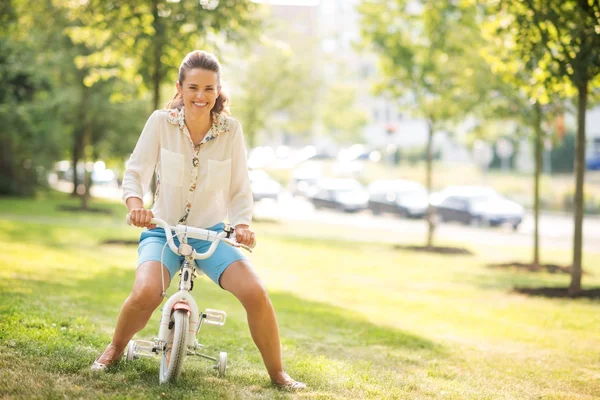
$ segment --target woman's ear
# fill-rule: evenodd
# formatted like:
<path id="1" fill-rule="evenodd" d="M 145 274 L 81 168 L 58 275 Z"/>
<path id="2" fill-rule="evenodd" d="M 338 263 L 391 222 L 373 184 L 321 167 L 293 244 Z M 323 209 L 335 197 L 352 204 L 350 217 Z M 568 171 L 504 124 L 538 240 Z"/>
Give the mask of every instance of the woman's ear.
<path id="1" fill-rule="evenodd" d="M 182 94 L 182 88 L 179 82 L 177 81 L 176 83 L 176 87 L 178 94 Z"/>

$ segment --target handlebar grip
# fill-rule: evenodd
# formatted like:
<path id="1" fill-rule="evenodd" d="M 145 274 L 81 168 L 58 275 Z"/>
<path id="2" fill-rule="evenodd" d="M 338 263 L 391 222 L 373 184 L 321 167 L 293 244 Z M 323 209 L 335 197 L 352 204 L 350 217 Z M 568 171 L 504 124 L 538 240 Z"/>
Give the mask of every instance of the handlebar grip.
<path id="1" fill-rule="evenodd" d="M 127 225 L 131 226 L 132 224 L 131 217 L 129 213 L 126 216 L 126 221 Z"/>

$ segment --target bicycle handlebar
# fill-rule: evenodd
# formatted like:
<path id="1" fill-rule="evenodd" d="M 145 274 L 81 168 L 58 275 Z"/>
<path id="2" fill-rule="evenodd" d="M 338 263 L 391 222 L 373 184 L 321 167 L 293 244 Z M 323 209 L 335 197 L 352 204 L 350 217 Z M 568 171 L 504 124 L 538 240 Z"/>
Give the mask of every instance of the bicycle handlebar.
<path id="1" fill-rule="evenodd" d="M 242 247 L 251 253 L 256 244 L 255 240 L 249 247 L 235 241 L 235 236 L 231 239 L 225 237 L 227 233 L 223 232 L 219 233 L 205 229 L 191 227 L 184 225 L 171 226 L 164 220 L 156 218 L 152 218 L 151 223 L 159 226 L 164 229 L 166 235 L 167 243 L 172 251 L 177 254 L 179 254 L 179 252 L 173 241 L 173 231 L 175 232 L 175 236 L 184 235 L 189 236 L 187 237 L 213 242 L 206 252 L 202 253 L 197 253 L 194 248 L 192 252 L 192 257 L 195 259 L 205 259 L 211 256 L 214 252 L 219 242 L 222 241 L 234 247 Z M 132 226 L 130 215 L 128 213 L 126 219 L 127 224 Z"/>

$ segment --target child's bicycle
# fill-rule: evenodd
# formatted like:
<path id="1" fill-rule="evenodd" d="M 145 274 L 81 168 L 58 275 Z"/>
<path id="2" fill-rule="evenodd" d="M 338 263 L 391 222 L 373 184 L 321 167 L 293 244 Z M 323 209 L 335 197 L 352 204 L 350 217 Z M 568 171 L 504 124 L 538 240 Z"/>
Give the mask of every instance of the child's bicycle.
<path id="1" fill-rule="evenodd" d="M 173 382 L 177 379 L 182 369 L 184 360 L 186 355 L 195 355 L 211 360 L 215 362 L 215 368 L 221 376 L 225 374 L 227 366 L 227 353 L 221 351 L 218 359 L 198 352 L 203 346 L 197 342 L 196 337 L 203 323 L 211 325 L 223 326 L 227 315 L 224 311 L 208 309 L 203 312 L 199 312 L 197 304 L 191 294 L 194 278 L 198 276 L 195 260 L 209 258 L 215 250 L 219 242 L 224 242 L 230 245 L 244 248 L 249 251 L 254 247 L 255 243 L 250 247 L 235 242 L 234 231 L 232 227 L 226 226 L 225 231 L 220 233 L 199 228 L 195 228 L 183 225 L 171 226 L 161 219 L 153 218 L 151 223 L 163 228 L 165 232 L 168 245 L 172 251 L 184 257 L 180 270 L 180 277 L 179 290 L 168 299 L 162 311 L 158 337 L 153 341 L 131 340 L 127 347 L 126 360 L 131 361 L 142 356 L 152 357 L 156 354 L 161 357 L 160 361 L 159 380 L 161 384 Z M 188 237 L 213 242 L 205 253 L 197 253 L 193 247 L 187 243 Z M 174 236 L 179 238 L 180 244 L 177 249 L 173 240 Z M 127 223 L 131 225 L 130 216 L 127 214 Z M 163 282 L 163 295 L 165 294 L 164 281 Z"/>

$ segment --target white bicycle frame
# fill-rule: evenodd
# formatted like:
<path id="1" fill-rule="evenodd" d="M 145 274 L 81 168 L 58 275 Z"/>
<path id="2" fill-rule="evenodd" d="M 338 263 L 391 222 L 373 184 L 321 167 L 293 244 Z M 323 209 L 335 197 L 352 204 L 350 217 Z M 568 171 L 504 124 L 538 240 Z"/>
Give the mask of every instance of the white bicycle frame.
<path id="1" fill-rule="evenodd" d="M 241 247 L 251 252 L 255 244 L 254 242 L 250 248 L 226 237 L 229 233 L 225 232 L 220 233 L 200 228 L 196 228 L 183 225 L 171 226 L 161 219 L 153 218 L 150 222 L 164 229 L 168 245 L 174 253 L 185 257 L 181 269 L 181 279 L 178 292 L 169 297 L 162 311 L 158 338 L 158 342 L 163 344 L 168 341 L 171 316 L 174 310 L 182 309 L 188 311 L 190 318 L 189 330 L 187 336 L 187 346 L 196 347 L 196 335 L 204 318 L 208 324 L 223 326 L 225 322 L 225 313 L 220 311 L 207 309 L 201 316 L 196 302 L 191 294 L 192 282 L 196 274 L 195 260 L 210 258 L 221 241 L 235 247 Z M 197 253 L 195 249 L 187 243 L 187 237 L 213 242 L 205 253 Z M 174 245 L 174 236 L 180 238 L 179 248 Z M 130 216 L 127 214 L 127 223 L 131 225 Z"/>

